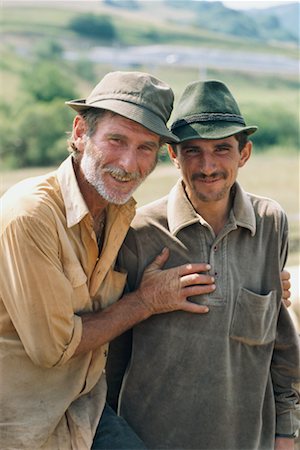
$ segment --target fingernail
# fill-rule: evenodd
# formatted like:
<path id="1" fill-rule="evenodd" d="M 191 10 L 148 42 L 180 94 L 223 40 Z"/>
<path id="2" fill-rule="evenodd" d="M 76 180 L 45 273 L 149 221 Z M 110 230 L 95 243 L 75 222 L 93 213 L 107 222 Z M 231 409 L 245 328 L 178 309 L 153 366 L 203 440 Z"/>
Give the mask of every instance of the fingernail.
<path id="1" fill-rule="evenodd" d="M 208 263 L 206 266 L 207 271 L 208 270 L 212 269 L 211 268 L 211 267 Z"/>

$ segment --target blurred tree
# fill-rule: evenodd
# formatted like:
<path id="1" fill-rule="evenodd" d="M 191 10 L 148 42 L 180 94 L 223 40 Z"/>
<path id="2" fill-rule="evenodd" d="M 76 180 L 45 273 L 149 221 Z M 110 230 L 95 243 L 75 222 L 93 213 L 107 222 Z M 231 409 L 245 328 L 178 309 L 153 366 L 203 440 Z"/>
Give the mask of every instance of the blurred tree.
<path id="1" fill-rule="evenodd" d="M 70 84 L 69 77 L 59 68 L 59 64 L 56 65 L 52 62 L 44 61 L 42 60 L 33 65 L 24 76 L 22 82 L 24 91 L 28 92 L 36 101 L 51 101 L 56 98 L 68 99 L 76 96 L 73 88 Z"/>
<path id="2" fill-rule="evenodd" d="M 95 15 L 91 13 L 83 14 L 72 19 L 70 23 L 69 28 L 79 34 L 92 38 L 97 39 L 101 39 L 105 41 L 112 41 L 116 39 L 117 35 L 115 28 L 109 16 L 103 15 Z"/>
<path id="3" fill-rule="evenodd" d="M 299 149 L 299 129 L 297 117 L 287 110 L 283 110 L 276 105 L 267 109 L 261 109 L 253 110 L 248 114 L 247 123 L 256 123 L 260 129 L 250 138 L 254 141 L 256 151 L 264 151 L 267 147 L 276 146 L 281 146 L 285 148 L 289 147 Z"/>
<path id="4" fill-rule="evenodd" d="M 66 148 L 66 132 L 71 126 L 74 115 L 71 109 L 63 105 L 66 100 L 77 97 L 76 92 L 65 72 L 55 63 L 43 60 L 32 65 L 23 76 L 21 83 L 23 90 L 17 101 L 12 104 L 2 102 L 0 106 L 0 133 L 2 137 L 1 156 L 4 165 L 12 167 L 43 166 L 57 164 L 67 155 Z"/>
<path id="5" fill-rule="evenodd" d="M 9 121 L 0 122 L 0 132 L 3 137 L 2 158 L 6 166 L 14 167 L 39 166 L 44 166 L 55 165 L 61 162 L 67 155 L 67 131 L 71 130 L 71 126 L 74 115 L 71 109 L 64 106 L 61 99 L 57 99 L 47 103 L 41 102 L 33 102 L 22 105 L 22 115 L 17 106 L 10 113 L 10 117 L 14 119 L 10 124 Z"/>

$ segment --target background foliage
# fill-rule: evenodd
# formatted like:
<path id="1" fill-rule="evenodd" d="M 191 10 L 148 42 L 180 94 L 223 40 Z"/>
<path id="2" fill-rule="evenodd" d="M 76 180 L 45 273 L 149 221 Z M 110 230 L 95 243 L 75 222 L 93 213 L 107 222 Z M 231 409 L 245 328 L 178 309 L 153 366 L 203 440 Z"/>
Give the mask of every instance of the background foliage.
<path id="1" fill-rule="evenodd" d="M 0 25 L 3 31 L 3 39 L 0 45 L 1 54 L 0 71 L 2 89 L 0 103 L 1 160 L 3 167 L 9 168 L 56 165 L 66 156 L 66 134 L 71 128 L 74 112 L 63 105 L 66 100 L 84 97 L 106 72 L 112 70 L 142 70 L 150 72 L 168 82 L 173 87 L 176 100 L 186 84 L 200 77 L 220 79 L 227 83 L 238 100 L 247 123 L 259 125 L 259 132 L 253 136 L 256 152 L 261 152 L 273 146 L 289 151 L 296 151 L 299 147 L 299 79 L 294 75 L 237 71 L 206 67 L 203 74 L 198 60 L 191 66 L 184 66 L 175 60 L 171 63 L 163 57 L 159 64 L 125 65 L 117 61 L 109 64 L 87 57 L 90 52 L 103 47 L 112 49 L 145 44 L 176 44 L 239 51 L 245 54 L 252 52 L 297 57 L 298 28 L 294 24 L 295 8 L 272 8 L 257 15 L 254 10 L 247 13 L 228 9 L 220 2 L 190 2 L 186 9 L 186 2 L 169 0 L 155 1 L 157 13 L 153 21 L 153 1 L 136 1 L 106 0 L 102 2 L 58 2 L 50 5 L 46 2 L 29 3 L 16 1 L 4 2 Z M 160 160 L 169 159 L 163 152 Z"/>

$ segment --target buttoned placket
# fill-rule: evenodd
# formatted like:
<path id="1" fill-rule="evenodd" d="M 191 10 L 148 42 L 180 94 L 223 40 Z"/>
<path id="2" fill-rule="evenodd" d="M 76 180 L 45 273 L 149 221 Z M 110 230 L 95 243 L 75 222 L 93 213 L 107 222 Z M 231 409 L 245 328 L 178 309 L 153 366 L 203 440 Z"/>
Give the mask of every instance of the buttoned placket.
<path id="1" fill-rule="evenodd" d="M 216 287 L 215 291 L 209 294 L 209 304 L 216 306 L 222 306 L 226 304 L 228 300 L 228 236 L 230 232 L 237 228 L 235 223 L 230 222 L 226 224 L 222 231 L 216 236 L 211 226 L 202 219 L 201 221 L 202 229 L 200 233 L 203 248 L 206 248 L 208 258 L 208 262 L 211 267 L 209 273 L 215 280 Z"/>

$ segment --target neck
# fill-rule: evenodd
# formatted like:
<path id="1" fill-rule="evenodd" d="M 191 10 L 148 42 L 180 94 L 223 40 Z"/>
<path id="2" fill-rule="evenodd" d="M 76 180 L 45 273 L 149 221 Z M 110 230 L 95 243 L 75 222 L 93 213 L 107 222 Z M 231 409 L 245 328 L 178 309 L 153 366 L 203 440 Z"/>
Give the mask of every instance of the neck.
<path id="1" fill-rule="evenodd" d="M 216 236 L 217 236 L 224 227 L 228 220 L 230 212 L 232 205 L 232 199 L 231 194 L 225 198 L 212 202 L 206 202 L 199 200 L 195 203 L 191 202 L 194 208 L 212 228 Z"/>

